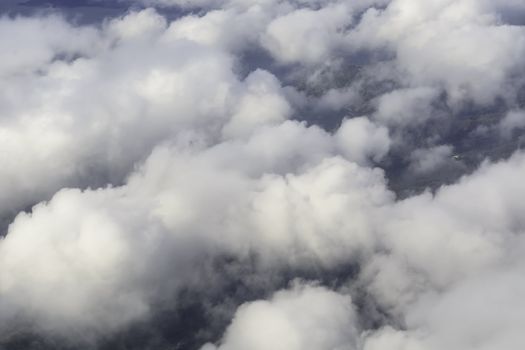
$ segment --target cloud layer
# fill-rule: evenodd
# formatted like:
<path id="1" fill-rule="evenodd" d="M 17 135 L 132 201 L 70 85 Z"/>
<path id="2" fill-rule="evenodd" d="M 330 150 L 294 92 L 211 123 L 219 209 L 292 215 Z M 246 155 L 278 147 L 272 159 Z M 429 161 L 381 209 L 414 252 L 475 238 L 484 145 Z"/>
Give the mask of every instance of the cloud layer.
<path id="1" fill-rule="evenodd" d="M 82 26 L 56 12 L 0 19 L 0 131 L 2 167 L 0 177 L 0 348 L 13 349 L 26 342 L 29 348 L 141 348 L 166 349 L 178 346 L 206 350 L 266 349 L 357 350 L 517 349 L 524 346 L 522 304 L 524 257 L 525 156 L 521 150 L 524 115 L 525 6 L 519 1 L 435 0 L 422 4 L 407 0 L 297 0 L 151 1 L 121 1 L 119 6 L 131 6 L 125 15 Z M 189 305 L 200 305 L 186 316 L 197 329 L 187 330 L 175 321 Z M 130 345 L 127 336 L 139 328 L 144 336 Z"/>

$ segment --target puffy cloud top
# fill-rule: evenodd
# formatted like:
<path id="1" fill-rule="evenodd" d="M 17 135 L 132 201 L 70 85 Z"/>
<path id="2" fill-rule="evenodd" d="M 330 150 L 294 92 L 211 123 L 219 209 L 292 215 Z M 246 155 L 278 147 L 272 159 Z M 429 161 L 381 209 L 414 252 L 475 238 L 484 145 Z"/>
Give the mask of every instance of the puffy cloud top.
<path id="1" fill-rule="evenodd" d="M 356 350 L 518 349 L 524 347 L 522 301 L 524 267 L 525 154 L 521 151 L 525 124 L 524 101 L 525 6 L 521 1 L 433 0 L 422 3 L 409 0 L 226 0 L 222 1 L 122 0 L 120 6 L 131 7 L 124 15 L 83 26 L 56 11 L 0 18 L 0 349 L 15 349 L 21 341 L 30 348 L 127 348 L 129 334 L 138 334 L 133 348 L 200 348 L 204 350 L 269 349 Z M 186 330 L 178 318 L 196 329 Z"/>

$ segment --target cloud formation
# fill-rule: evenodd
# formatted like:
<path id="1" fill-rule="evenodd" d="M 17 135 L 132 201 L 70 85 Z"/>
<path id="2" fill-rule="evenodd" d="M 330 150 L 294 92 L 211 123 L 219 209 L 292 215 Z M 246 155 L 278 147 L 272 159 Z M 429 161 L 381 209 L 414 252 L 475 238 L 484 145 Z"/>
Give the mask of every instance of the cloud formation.
<path id="1" fill-rule="evenodd" d="M 223 344 L 217 348 L 212 345 L 205 345 L 201 350 L 233 350 L 250 348 L 257 349 L 312 349 L 347 349 L 356 348 L 359 338 L 357 332 L 355 311 L 350 297 L 320 287 L 299 285 L 290 290 L 277 292 L 270 301 L 256 301 L 240 307 L 227 331 Z"/>
<path id="2" fill-rule="evenodd" d="M 519 1 L 433 0 L 423 4 L 408 0 L 125 1 L 119 6 L 132 6 L 125 15 L 82 26 L 64 18 L 59 12 L 0 18 L 0 157 L 0 228 L 0 348 L 15 349 L 17 342 L 34 338 L 77 348 L 126 348 L 109 345 L 135 331 L 156 328 L 160 321 L 163 329 L 127 348 L 172 348 L 179 345 L 202 350 L 272 349 L 346 349 L 359 350 L 516 349 L 524 346 L 521 293 L 523 289 L 525 211 L 525 156 L 521 150 L 524 115 L 525 6 Z M 199 328 L 191 331 L 163 320 L 194 304 L 201 306 L 187 317 Z"/>

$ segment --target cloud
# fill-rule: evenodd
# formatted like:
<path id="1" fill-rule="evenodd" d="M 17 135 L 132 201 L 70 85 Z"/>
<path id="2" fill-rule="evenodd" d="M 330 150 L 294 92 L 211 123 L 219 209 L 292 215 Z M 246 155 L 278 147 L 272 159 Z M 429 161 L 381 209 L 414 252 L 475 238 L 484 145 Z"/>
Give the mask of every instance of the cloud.
<path id="1" fill-rule="evenodd" d="M 52 15 L 44 18 L 24 18 L 20 17 L 10 19 L 3 16 L 0 20 L 0 26 L 2 53 L 2 64 L 0 68 L 0 75 L 4 81 L 15 75 L 32 73 L 54 60 L 57 56 L 72 57 L 79 55 L 89 55 L 97 49 L 99 38 L 97 31 L 92 28 L 80 28 L 72 27 L 60 17 Z"/>
<path id="2" fill-rule="evenodd" d="M 417 149 L 412 155 L 412 162 L 411 166 L 412 170 L 418 173 L 427 173 L 431 172 L 444 165 L 452 156 L 452 147 L 447 145 L 441 145 L 443 146 L 438 146 L 425 150 Z"/>
<path id="3" fill-rule="evenodd" d="M 435 0 L 422 4 L 406 0 L 376 1 L 267 0 L 189 1 L 126 1 L 131 8 L 125 15 L 87 26 L 75 24 L 56 14 L 0 18 L 0 160 L 0 228 L 0 347 L 12 348 L 12 338 L 35 336 L 81 348 L 120 348 L 111 342 L 141 333 L 143 348 L 200 347 L 205 350 L 268 349 L 313 349 L 406 350 L 519 348 L 523 343 L 520 292 L 523 288 L 524 173 L 525 157 L 520 149 L 523 101 L 524 6 L 519 1 Z M 169 318 L 187 307 L 194 332 L 187 332 Z"/>
<path id="4" fill-rule="evenodd" d="M 388 131 L 385 127 L 377 126 L 366 117 L 360 117 L 344 120 L 336 135 L 338 142 L 343 154 L 350 159 L 360 164 L 366 164 L 367 160 L 379 161 L 388 153 L 391 142 Z"/>
<path id="5" fill-rule="evenodd" d="M 519 129 L 525 127 L 525 113 L 521 110 L 516 110 L 514 111 L 510 111 L 504 118 L 500 123 L 499 127 L 502 134 L 506 137 L 510 137 L 515 129 Z"/>
<path id="6" fill-rule="evenodd" d="M 134 320 L 146 317 L 151 305 L 199 279 L 199 261 L 208 256 L 233 255 L 243 259 L 250 250 L 260 255 L 262 265 L 277 266 L 319 264 L 334 266 L 345 262 L 353 255 L 355 259 L 371 248 L 373 241 L 366 235 L 371 224 L 366 208 L 389 202 L 392 195 L 384 188 L 382 173 L 378 170 L 362 168 L 339 157 L 330 157 L 334 147 L 330 136 L 316 127 L 307 128 L 302 124 L 288 122 L 256 133 L 246 141 L 227 141 L 210 148 L 201 149 L 197 146 L 158 147 L 140 170 L 131 177 L 125 186 L 82 191 L 71 189 L 60 190 L 49 202 L 36 205 L 30 214 L 20 214 L 10 226 L 8 234 L 0 243 L 0 294 L 13 311 L 2 317 L 21 314 L 33 319 L 45 330 L 60 334 L 69 329 L 82 329 L 97 334 L 114 331 Z M 355 219 L 348 223 L 344 219 L 350 211 Z"/>
<path id="7" fill-rule="evenodd" d="M 43 59 L 35 62 L 35 73 L 21 75 L 12 70 L 3 82 L 4 120 L 0 132 L 3 136 L 4 170 L 0 175 L 3 184 L 0 211 L 4 214 L 11 208 L 17 210 L 40 201 L 64 186 L 103 186 L 107 183 L 121 183 L 134 164 L 143 160 L 157 144 L 181 134 L 198 134 L 209 142 L 238 133 L 246 133 L 256 127 L 288 118 L 292 110 L 282 92 L 279 82 L 269 73 L 260 71 L 252 74 L 244 81 L 239 80 L 233 71 L 233 59 L 228 53 L 187 41 L 170 38 L 164 18 L 152 10 L 144 10 L 110 22 L 100 31 L 94 28 L 76 29 L 59 17 L 21 20 L 4 18 L 2 23 L 9 28 L 16 28 L 22 23 L 33 31 L 35 37 L 49 33 L 45 28 L 55 26 L 62 29 L 69 50 L 75 47 L 77 41 L 86 46 L 91 56 L 74 58 L 70 61 L 52 60 L 54 56 L 61 54 L 60 47 L 43 39 L 38 45 L 47 47 L 41 51 L 49 51 Z M 268 109 L 257 115 L 247 115 L 247 109 L 259 104 L 268 104 Z M 76 32 L 89 34 L 89 40 L 83 39 L 77 40 Z M 39 181 L 34 181 L 33 173 L 39 173 Z M 34 92 L 24 97 L 29 88 Z M 39 56 L 29 54 L 33 61 Z M 23 97 L 25 104 L 17 102 Z"/>
<path id="8" fill-rule="evenodd" d="M 339 46 L 337 42 L 343 39 L 341 34 L 346 26 L 350 24 L 352 19 L 350 8 L 344 4 L 328 6 L 319 10 L 301 9 L 277 18 L 269 24 L 262 39 L 263 46 L 269 50 L 273 56 L 283 63 L 292 63 L 296 62 L 309 63 L 318 63 L 328 59 L 332 56 L 332 51 Z"/>
<path id="9" fill-rule="evenodd" d="M 410 324 L 409 330 L 403 331 L 386 328 L 372 334 L 367 338 L 364 349 L 369 350 L 398 349 L 438 349 L 444 347 L 452 349 L 483 349 L 520 347 L 524 344 L 523 337 L 519 334 L 519 330 L 524 321 L 520 311 L 521 299 L 517 296 L 523 288 L 523 280 L 520 272 L 523 266 L 521 264 L 517 266 L 508 266 L 500 270 L 490 270 L 485 276 L 467 280 L 440 296 L 432 297 L 417 307 L 408 315 Z"/>
<path id="10" fill-rule="evenodd" d="M 418 304 L 427 306 L 434 305 L 431 300 L 445 295 L 465 281 L 491 275 L 488 271 L 521 261 L 512 252 L 521 247 L 519 232 L 523 230 L 523 221 L 518 213 L 522 210 L 523 205 L 519 199 L 523 189 L 517 177 L 524 165 L 523 154 L 517 154 L 508 161 L 492 164 L 487 164 L 470 176 L 463 178 L 459 183 L 441 188 L 434 196 L 426 193 L 403 200 L 388 208 L 386 213 L 381 216 L 384 221 L 378 221 L 381 234 L 381 245 L 387 253 L 374 256 L 366 268 L 363 277 L 371 283 L 369 291 L 377 295 L 377 300 L 407 317 L 406 311 Z"/>
<path id="11" fill-rule="evenodd" d="M 230 138 L 239 137 L 246 133 L 257 129 L 261 126 L 281 123 L 289 118 L 292 113 L 292 108 L 285 97 L 278 80 L 270 73 L 258 70 L 250 74 L 245 80 L 246 85 L 244 95 L 240 100 L 233 115 L 223 129 L 223 136 Z"/>
<path id="12" fill-rule="evenodd" d="M 208 344 L 200 349 L 205 350 L 218 349 L 222 350 L 253 349 L 305 349 L 310 350 L 331 348 L 332 349 L 356 349 L 359 341 L 356 322 L 356 317 L 351 298 L 334 292 L 321 287 L 296 285 L 293 289 L 278 292 L 268 301 L 256 301 L 240 306 L 219 347 Z"/>
<path id="13" fill-rule="evenodd" d="M 395 126 L 399 125 L 406 126 L 415 126 L 426 122 L 431 116 L 432 109 L 429 109 L 429 105 L 438 97 L 438 90 L 426 87 L 419 87 L 410 89 L 400 89 L 381 95 L 377 101 L 377 109 L 374 118 L 383 124 Z"/>
<path id="14" fill-rule="evenodd" d="M 506 86 L 507 81 L 514 72 L 523 68 L 519 58 L 525 47 L 523 43 L 524 33 L 522 27 L 500 23 L 501 18 L 493 8 L 487 8 L 482 1 L 433 1 L 426 5 L 419 4 L 415 5 L 409 0 L 394 0 L 383 10 L 370 9 L 364 15 L 356 30 L 350 33 L 351 40 L 359 46 L 370 47 L 387 47 L 395 52 L 398 68 L 407 73 L 408 84 L 417 85 L 431 84 L 446 90 L 454 102 L 468 97 L 480 103 L 491 104 L 495 96 L 513 93 Z"/>

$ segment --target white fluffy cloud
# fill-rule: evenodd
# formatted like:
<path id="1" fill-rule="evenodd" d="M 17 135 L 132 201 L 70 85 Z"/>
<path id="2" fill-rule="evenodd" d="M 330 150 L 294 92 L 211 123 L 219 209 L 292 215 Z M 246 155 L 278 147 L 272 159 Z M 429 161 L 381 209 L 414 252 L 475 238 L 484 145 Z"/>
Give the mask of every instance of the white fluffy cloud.
<path id="1" fill-rule="evenodd" d="M 445 347 L 451 349 L 490 349 L 501 348 L 510 349 L 523 346 L 525 343 L 520 331 L 525 323 L 521 310 L 522 302 L 519 296 L 525 285 L 522 277 L 523 267 L 522 261 L 518 266 L 506 266 L 501 269 L 488 271 L 485 275 L 464 281 L 442 295 L 430 297 L 408 313 L 409 323 L 409 329 L 404 331 L 387 328 L 370 335 L 367 339 L 364 348 L 366 350 L 402 349 L 427 350 L 435 350 Z"/>
<path id="2" fill-rule="evenodd" d="M 3 80 L 13 75 L 33 73 L 60 55 L 67 57 L 73 57 L 77 55 L 88 55 L 96 49 L 100 39 L 96 30 L 92 28 L 74 28 L 57 16 L 52 16 L 38 19 L 26 18 L 18 18 L 8 19 L 4 17 L 0 21 L 0 43 L 2 47 L 0 73 Z"/>
<path id="3" fill-rule="evenodd" d="M 333 50 L 339 46 L 343 38 L 342 35 L 346 26 L 350 25 L 352 20 L 351 9 L 345 4 L 339 4 L 325 7 L 319 10 L 305 9 L 300 9 L 280 17 L 272 21 L 268 26 L 262 40 L 263 45 L 279 60 L 285 63 L 301 62 L 310 63 L 318 63 L 328 59 L 332 56 Z"/>
<path id="4" fill-rule="evenodd" d="M 365 164 L 370 160 L 379 161 L 388 153 L 391 141 L 389 135 L 388 129 L 384 127 L 376 125 L 365 117 L 357 117 L 359 118 L 348 119 L 344 120 L 336 135 L 337 140 L 342 153 L 347 157 L 360 164 Z"/>
<path id="5" fill-rule="evenodd" d="M 520 215 L 523 209 L 522 197 L 524 189 L 518 178 L 525 163 L 522 155 L 516 155 L 510 161 L 486 165 L 476 173 L 457 184 L 440 190 L 435 196 L 424 194 L 398 202 L 383 201 L 374 208 L 367 209 L 364 214 L 373 216 L 375 224 L 367 228 L 369 238 L 374 231 L 379 234 L 376 245 L 381 253 L 366 255 L 362 279 L 368 293 L 372 293 L 377 301 L 405 324 L 404 330 L 384 329 L 377 331 L 363 332 L 364 349 L 438 349 L 445 346 L 453 349 L 507 347 L 520 346 L 524 341 L 517 331 L 524 322 L 513 307 L 521 304 L 518 297 L 522 282 L 518 275 L 523 267 L 523 260 L 520 254 L 523 244 L 521 236 L 525 225 Z M 225 337 L 224 349 L 239 340 L 243 346 L 255 341 L 261 334 L 240 331 L 245 323 L 250 324 L 250 318 L 237 317 Z M 354 332 L 344 332 L 330 337 L 334 341 L 345 335 L 350 337 Z M 273 338 L 269 336 L 259 341 L 269 345 Z M 496 304 L 485 305 L 486 300 L 496 300 Z M 337 252 L 332 246 L 330 252 Z"/>
<path id="6" fill-rule="evenodd" d="M 179 290 L 212 289 L 222 277 L 211 272 L 214 259 L 226 256 L 242 262 L 254 259 L 254 275 L 263 270 L 294 279 L 293 271 L 313 269 L 331 276 L 352 265 L 357 272 L 320 285 L 302 282 L 285 291 L 268 283 L 275 294 L 266 300 L 243 300 L 221 339 L 210 339 L 204 350 L 271 349 L 359 349 L 363 350 L 516 349 L 524 346 L 520 293 L 523 289 L 524 184 L 525 156 L 519 151 L 509 159 L 484 163 L 453 184 L 400 199 L 388 188 L 397 171 L 408 176 L 429 176 L 455 162 L 451 158 L 457 137 L 465 148 L 473 136 L 466 122 L 457 134 L 427 136 L 430 123 L 455 125 L 454 117 L 468 115 L 468 123 L 477 124 L 475 113 L 482 107 L 499 116 L 478 121 L 487 132 L 498 131 L 508 142 L 523 128 L 522 98 L 525 40 L 522 18 L 525 8 L 520 1 L 436 0 L 420 3 L 408 0 L 376 1 L 267 0 L 196 1 L 139 1 L 160 8 L 174 6 L 196 11 L 171 20 L 155 9 L 136 10 L 93 26 L 78 26 L 57 15 L 0 18 L 0 221 L 11 221 L 0 241 L 0 348 L 12 325 L 25 325 L 42 335 L 109 337 L 136 321 L 144 321 L 163 303 L 176 303 Z M 370 329 L 370 307 L 383 317 Z M 497 100 L 503 112 L 493 112 L 489 107 Z"/>
<path id="7" fill-rule="evenodd" d="M 394 90 L 379 97 L 377 103 L 377 109 L 374 115 L 374 119 L 383 124 L 394 126 L 400 125 L 405 126 L 413 126 L 418 124 L 422 124 L 430 118 L 429 113 L 432 111 L 428 107 L 437 96 L 438 91 L 434 89 L 426 87 L 420 87 L 418 88 Z"/>
<path id="8" fill-rule="evenodd" d="M 375 256 L 365 270 L 364 279 L 370 281 L 370 289 L 385 306 L 395 311 L 404 320 L 407 333 L 384 332 L 370 337 L 370 349 L 387 349 L 390 342 L 399 343 L 399 348 L 436 349 L 445 346 L 453 349 L 470 348 L 492 348 L 497 344 L 504 347 L 507 329 L 514 338 L 507 341 L 521 344 L 522 339 L 512 335 L 513 329 L 510 323 L 523 324 L 522 320 L 513 317 L 503 320 L 509 309 L 498 311 L 491 309 L 492 303 L 484 305 L 482 300 L 496 299 L 510 303 L 503 308 L 521 304 L 508 294 L 520 285 L 520 279 L 516 276 L 516 287 L 512 287 L 504 280 L 523 268 L 522 259 L 518 253 L 523 245 L 521 235 L 525 226 L 520 214 L 524 206 L 520 198 L 524 189 L 518 177 L 525 163 L 521 153 L 508 161 L 485 166 L 471 176 L 454 185 L 443 188 L 434 196 L 424 194 L 396 203 L 380 223 L 383 236 L 381 245 L 390 253 Z"/>
<path id="9" fill-rule="evenodd" d="M 367 211 L 390 201 L 392 197 L 384 186 L 382 172 L 361 167 L 340 158 L 331 156 L 336 148 L 330 135 L 316 127 L 307 128 L 296 122 L 287 123 L 261 130 L 245 141 L 227 141 L 209 149 L 195 149 L 191 145 L 157 149 L 139 172 L 132 176 L 126 186 L 94 190 L 62 190 L 49 201 L 33 208 L 32 214 L 20 214 L 11 225 L 7 236 L 0 244 L 0 294 L 8 303 L 13 313 L 28 313 L 54 332 L 61 332 L 68 325 L 96 332 L 109 331 L 147 314 L 151 302 L 192 281 L 200 274 L 195 262 L 210 254 L 233 254 L 241 258 L 249 251 L 258 252 L 263 264 L 280 266 L 316 263 L 333 266 L 359 257 L 372 249 L 373 237 L 368 235 L 371 222 Z M 352 213 L 353 221 L 345 221 L 347 213 Z"/>
<path id="10" fill-rule="evenodd" d="M 386 46 L 395 52 L 398 67 L 407 73 L 408 82 L 413 85 L 433 84 L 447 90 L 452 100 L 457 102 L 464 98 L 471 98 L 482 103 L 492 103 L 494 96 L 512 94 L 506 85 L 508 79 L 515 71 L 524 68 L 520 58 L 525 51 L 525 33 L 523 27 L 501 23 L 502 18 L 497 11 L 500 7 L 491 3 L 472 0 L 457 1 L 437 0 L 426 3 L 415 3 L 409 0 L 393 0 L 383 12 L 372 8 L 364 14 L 363 19 L 354 32 L 350 33 L 351 41 L 358 46 Z"/>
<path id="11" fill-rule="evenodd" d="M 0 212 L 4 215 L 10 208 L 19 209 L 42 199 L 63 186 L 95 186 L 121 182 L 136 162 L 144 159 L 156 144 L 182 134 L 198 134 L 206 142 L 214 142 L 218 139 L 248 133 L 255 128 L 271 123 L 281 122 L 290 116 L 292 109 L 283 95 L 280 84 L 270 73 L 259 71 L 240 81 L 233 71 L 233 59 L 228 53 L 192 42 L 171 38 L 163 17 L 150 9 L 108 22 L 101 32 L 93 28 L 75 29 L 58 17 L 21 20 L 2 19 L 3 26 L 13 30 L 23 25 L 22 32 L 37 38 L 42 48 L 31 49 L 46 52 L 41 59 L 38 53 L 28 55 L 34 62 L 30 72 L 25 65 L 23 75 L 11 64 L 1 65 L 10 72 L 2 82 L 3 117 L 0 132 L 3 140 L 2 155 L 4 166 L 0 174 L 1 183 Z M 66 62 L 52 58 L 62 53 L 61 45 L 71 50 L 82 44 L 91 55 Z M 59 40 L 63 31 L 64 43 L 55 44 L 44 39 L 55 29 L 53 40 Z M 250 113 L 250 109 L 257 106 L 258 114 Z M 87 39 L 79 38 L 77 33 L 88 35 Z M 34 173 L 39 173 L 39 181 L 34 181 Z M 12 50 L 6 50 L 2 55 L 9 56 Z M 22 39 L 20 45 L 31 45 Z M 17 65 L 24 63 L 16 59 Z M 28 90 L 34 91 L 26 96 Z"/>
<path id="12" fill-rule="evenodd" d="M 285 350 L 352 349 L 358 349 L 359 340 L 356 316 L 351 298 L 320 287 L 299 285 L 290 290 L 277 292 L 270 301 L 255 301 L 240 307 L 226 333 L 221 345 L 217 347 L 210 345 L 203 346 L 202 350 L 239 350 L 244 349 L 265 350 L 270 349 Z"/>

